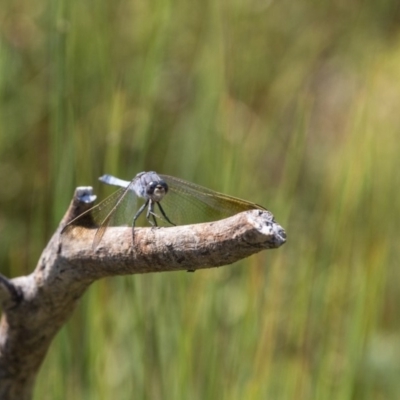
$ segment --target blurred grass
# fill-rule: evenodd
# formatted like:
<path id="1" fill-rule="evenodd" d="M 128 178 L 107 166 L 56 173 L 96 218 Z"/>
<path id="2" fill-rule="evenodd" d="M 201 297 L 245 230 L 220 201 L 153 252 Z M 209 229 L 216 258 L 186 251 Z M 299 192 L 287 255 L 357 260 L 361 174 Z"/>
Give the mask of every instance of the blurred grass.
<path id="1" fill-rule="evenodd" d="M 396 228 L 399 211 L 398 191 L 400 176 L 397 171 L 400 87 L 399 6 L 394 0 L 383 2 L 251 1 L 247 2 L 119 1 L 4 1 L 0 10 L 0 232 L 0 272 L 13 277 L 31 272 L 40 253 L 64 213 L 76 185 L 93 185 L 100 199 L 105 191 L 97 183 L 97 177 L 106 172 L 128 179 L 145 169 L 178 176 L 261 204 L 269 208 L 288 232 L 288 244 L 275 252 L 265 252 L 230 267 L 190 274 L 176 273 L 114 278 L 98 282 L 89 289 L 70 322 L 56 337 L 38 378 L 35 399 L 50 399 L 399 399 L 400 337 L 398 274 L 399 237 Z"/>

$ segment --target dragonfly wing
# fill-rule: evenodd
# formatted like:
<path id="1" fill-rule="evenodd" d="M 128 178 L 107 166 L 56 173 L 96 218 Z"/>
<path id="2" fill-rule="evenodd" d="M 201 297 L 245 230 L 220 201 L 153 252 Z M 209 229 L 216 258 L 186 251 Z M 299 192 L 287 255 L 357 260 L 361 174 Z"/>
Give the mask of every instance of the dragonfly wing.
<path id="1" fill-rule="evenodd" d="M 131 188 L 132 182 L 131 182 L 128 187 L 121 188 L 109 196 L 97 205 L 88 210 L 70 222 L 62 231 L 65 232 L 73 228 L 74 228 L 74 234 L 79 238 L 87 228 L 98 228 L 94 238 L 93 247 L 97 247 L 104 234 L 107 227 L 110 226 L 127 226 L 132 224 L 134 216 L 137 210 L 138 198 L 136 194 Z"/>
<path id="2" fill-rule="evenodd" d="M 173 177 L 164 175 L 160 175 L 163 180 L 165 180 L 169 187 L 169 191 L 161 202 L 162 206 L 170 220 L 176 224 L 186 224 L 213 221 L 229 217 L 243 211 L 254 209 L 260 209 L 264 210 L 264 208 L 254 203 L 231 196 L 216 192 L 210 189 Z"/>

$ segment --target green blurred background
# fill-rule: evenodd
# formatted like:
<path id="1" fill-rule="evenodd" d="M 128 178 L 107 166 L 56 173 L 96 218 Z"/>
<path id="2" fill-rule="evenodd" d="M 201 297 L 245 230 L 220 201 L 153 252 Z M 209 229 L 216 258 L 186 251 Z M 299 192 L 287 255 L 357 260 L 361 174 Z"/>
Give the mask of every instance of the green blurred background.
<path id="1" fill-rule="evenodd" d="M 106 172 L 128 180 L 143 169 L 173 175 L 265 205 L 287 231 L 288 243 L 278 250 L 266 251 L 232 266 L 193 273 L 181 272 L 120 277 L 96 282 L 87 292 L 73 316 L 53 342 L 37 380 L 35 400 L 74 399 L 220 399 L 400 399 L 399 236 L 396 226 L 399 216 L 400 44 L 400 5 L 397 0 L 375 1 L 251 0 L 247 1 L 117 0 L 2 0 L 0 10 L 0 272 L 11 277 L 29 274 L 64 213 L 77 185 L 93 185 L 100 199 L 107 193 L 96 178 Z"/>

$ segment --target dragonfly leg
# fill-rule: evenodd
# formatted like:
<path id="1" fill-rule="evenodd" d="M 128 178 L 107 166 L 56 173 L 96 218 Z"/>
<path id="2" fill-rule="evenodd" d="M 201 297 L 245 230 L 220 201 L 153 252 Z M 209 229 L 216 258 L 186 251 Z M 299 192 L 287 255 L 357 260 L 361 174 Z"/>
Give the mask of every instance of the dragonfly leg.
<path id="1" fill-rule="evenodd" d="M 162 207 L 160 203 L 158 201 L 157 204 L 163 216 L 171 225 L 175 226 L 177 225 L 172 222 L 170 220 L 167 216 Z"/>
<path id="2" fill-rule="evenodd" d="M 133 243 L 135 240 L 135 225 L 136 221 L 148 204 L 149 200 L 147 200 L 139 209 L 136 213 L 133 219 L 132 224 L 132 237 Z"/>
<path id="3" fill-rule="evenodd" d="M 146 217 L 149 223 L 153 226 L 157 226 L 157 222 L 155 217 L 156 215 L 154 212 L 154 203 L 150 198 L 149 202 L 148 211 L 147 209 Z M 153 221 L 150 219 L 150 215 L 152 217 Z"/>
<path id="4" fill-rule="evenodd" d="M 147 200 L 139 209 L 135 215 L 133 219 L 132 228 L 136 227 L 135 226 L 135 223 L 138 218 L 142 213 L 144 209 L 148 206 L 150 200 Z"/>

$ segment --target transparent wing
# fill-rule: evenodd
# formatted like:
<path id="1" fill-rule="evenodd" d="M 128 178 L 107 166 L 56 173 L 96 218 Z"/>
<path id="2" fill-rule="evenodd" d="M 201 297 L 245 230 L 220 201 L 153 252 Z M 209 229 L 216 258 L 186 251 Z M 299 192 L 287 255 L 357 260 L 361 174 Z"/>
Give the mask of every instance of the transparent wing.
<path id="1" fill-rule="evenodd" d="M 135 215 L 138 209 L 138 197 L 134 191 L 131 188 L 133 180 L 128 187 L 119 189 L 97 205 L 88 210 L 77 217 L 64 227 L 63 232 L 67 231 L 74 228 L 74 234 L 78 239 L 80 235 L 82 235 L 85 229 L 90 228 L 98 228 L 93 243 L 93 248 L 97 247 L 108 226 L 127 226 L 132 224 L 134 215 Z M 139 219 L 136 225 L 139 225 L 141 221 Z"/>
<path id="2" fill-rule="evenodd" d="M 263 207 L 251 202 L 213 191 L 213 190 L 171 176 L 163 175 L 159 175 L 169 185 L 169 190 L 167 194 L 160 203 L 169 219 L 175 224 L 188 224 L 215 221 L 221 219 L 226 218 L 241 212 L 253 209 L 257 209 L 266 210 Z M 170 224 L 160 223 L 160 225 L 168 226 Z"/>

